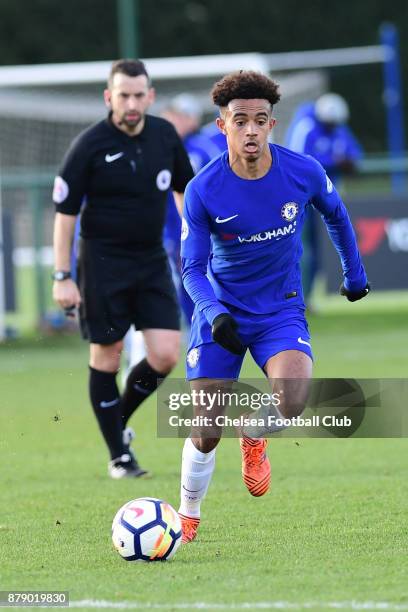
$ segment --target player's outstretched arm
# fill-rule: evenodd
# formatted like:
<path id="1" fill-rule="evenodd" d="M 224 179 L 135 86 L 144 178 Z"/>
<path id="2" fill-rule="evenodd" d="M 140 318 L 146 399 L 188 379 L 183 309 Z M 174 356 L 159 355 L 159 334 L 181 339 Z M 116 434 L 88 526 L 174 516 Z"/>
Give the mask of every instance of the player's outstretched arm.
<path id="1" fill-rule="evenodd" d="M 332 242 L 340 258 L 344 279 L 340 292 L 350 301 L 356 301 L 366 296 L 369 292 L 370 288 L 359 251 L 355 234 L 346 208 L 334 186 L 319 163 L 313 160 L 311 170 L 314 192 L 312 203 L 321 214 Z"/>
<path id="2" fill-rule="evenodd" d="M 211 243 L 210 238 L 210 219 L 200 198 L 192 185 L 193 181 L 186 187 L 184 214 L 182 221 L 181 246 L 181 264 L 183 285 L 198 310 L 202 312 L 211 326 L 218 315 L 223 314 L 229 314 L 228 309 L 218 301 L 213 288 L 207 276 L 207 267 L 209 259 Z"/>

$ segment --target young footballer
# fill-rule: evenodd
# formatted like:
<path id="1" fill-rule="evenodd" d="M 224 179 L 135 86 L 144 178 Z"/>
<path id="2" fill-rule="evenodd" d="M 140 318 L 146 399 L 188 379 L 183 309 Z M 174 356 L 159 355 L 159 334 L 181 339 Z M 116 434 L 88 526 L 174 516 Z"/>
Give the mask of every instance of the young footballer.
<path id="1" fill-rule="evenodd" d="M 307 208 L 312 205 L 321 215 L 340 258 L 344 277 L 340 292 L 350 301 L 360 300 L 370 292 L 366 274 L 360 258 L 353 229 L 346 208 L 322 167 L 315 159 L 269 143 L 268 137 L 275 124 L 272 112 L 280 97 L 277 84 L 265 75 L 250 71 L 240 71 L 226 76 L 213 87 L 212 97 L 220 112 L 216 125 L 227 138 L 228 150 L 208 165 L 191 180 L 186 190 L 181 249 L 184 285 L 195 304 L 187 361 L 187 376 L 194 390 L 217 389 L 217 379 L 237 380 L 247 348 L 267 378 L 283 380 L 283 391 L 278 413 L 285 417 L 298 416 L 304 408 L 312 371 L 312 349 L 305 313 L 300 271 L 301 233 Z M 200 520 L 200 507 L 214 471 L 216 447 L 221 434 L 195 430 L 185 442 L 182 461 L 180 514 L 183 528 L 183 542 L 195 539 Z M 267 440 L 252 438 L 242 433 L 241 446 L 243 479 L 250 493 L 255 496 L 265 495 L 270 485 L 270 464 L 266 454 Z"/>

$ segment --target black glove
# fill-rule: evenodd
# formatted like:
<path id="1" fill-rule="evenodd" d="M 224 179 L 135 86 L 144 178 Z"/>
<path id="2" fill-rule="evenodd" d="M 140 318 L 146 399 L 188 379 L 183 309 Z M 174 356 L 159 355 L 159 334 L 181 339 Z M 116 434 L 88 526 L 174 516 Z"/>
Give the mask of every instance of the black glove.
<path id="1" fill-rule="evenodd" d="M 365 297 L 369 293 L 371 288 L 369 283 L 367 283 L 366 287 L 362 289 L 359 291 L 351 291 L 345 288 L 344 283 L 342 283 L 340 287 L 340 294 L 347 297 L 348 301 L 353 302 L 357 301 Z"/>
<path id="2" fill-rule="evenodd" d="M 246 350 L 239 337 L 237 330 L 238 325 L 234 318 L 229 314 L 224 313 L 217 316 L 214 320 L 212 326 L 212 337 L 215 342 L 230 352 L 237 355 L 242 355 Z"/>

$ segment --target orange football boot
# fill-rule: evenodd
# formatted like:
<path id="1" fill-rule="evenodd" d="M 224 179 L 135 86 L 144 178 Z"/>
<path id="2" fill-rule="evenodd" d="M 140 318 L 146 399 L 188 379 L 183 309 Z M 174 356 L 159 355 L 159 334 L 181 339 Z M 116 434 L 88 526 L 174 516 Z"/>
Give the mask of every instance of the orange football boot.
<path id="1" fill-rule="evenodd" d="M 179 514 L 180 519 L 182 527 L 182 543 L 188 543 L 194 540 L 197 534 L 198 527 L 200 523 L 200 518 L 195 518 L 186 516 L 180 513 Z"/>
<path id="2" fill-rule="evenodd" d="M 271 475 L 271 468 L 269 460 L 266 454 L 267 440 L 262 438 L 258 439 L 243 436 L 240 440 L 240 446 L 242 457 L 242 474 L 244 483 L 251 495 L 258 497 L 263 495 L 269 490 Z"/>

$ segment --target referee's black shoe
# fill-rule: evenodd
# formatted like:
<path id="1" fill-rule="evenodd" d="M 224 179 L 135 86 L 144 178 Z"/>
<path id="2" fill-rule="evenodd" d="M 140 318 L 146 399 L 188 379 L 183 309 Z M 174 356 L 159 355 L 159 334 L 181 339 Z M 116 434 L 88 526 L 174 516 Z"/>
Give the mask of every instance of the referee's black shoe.
<path id="1" fill-rule="evenodd" d="M 110 461 L 108 465 L 108 473 L 110 477 L 114 479 L 148 477 L 149 473 L 140 467 L 133 453 L 129 452 L 122 455 Z"/>
<path id="2" fill-rule="evenodd" d="M 123 430 L 123 442 L 125 453 L 109 462 L 108 467 L 108 472 L 112 479 L 147 477 L 151 475 L 148 471 L 141 468 L 133 451 L 130 447 L 130 445 L 135 438 L 135 431 L 130 427 L 128 427 Z"/>

